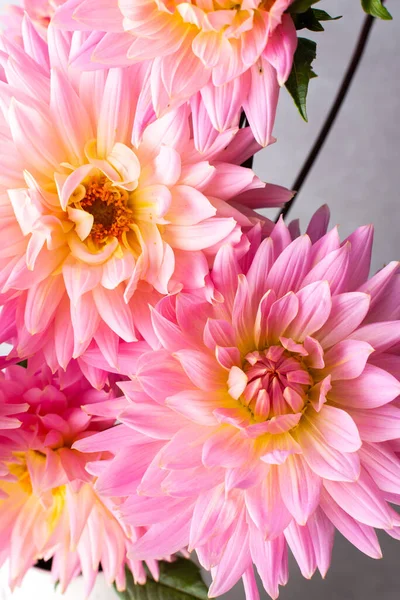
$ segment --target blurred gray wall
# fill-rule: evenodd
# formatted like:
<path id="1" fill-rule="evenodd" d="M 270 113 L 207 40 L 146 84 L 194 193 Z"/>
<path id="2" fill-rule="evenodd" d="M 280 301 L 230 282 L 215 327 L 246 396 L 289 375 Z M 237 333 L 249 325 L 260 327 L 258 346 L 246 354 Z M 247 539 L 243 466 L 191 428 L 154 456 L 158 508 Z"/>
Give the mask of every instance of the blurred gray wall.
<path id="1" fill-rule="evenodd" d="M 400 0 L 387 0 L 387 6 L 394 16 L 393 22 L 376 22 L 363 61 L 354 81 L 345 104 L 322 152 L 292 210 L 291 218 L 300 218 L 303 228 L 315 210 L 323 203 L 329 203 L 333 224 L 340 224 L 340 231 L 344 237 L 361 224 L 374 223 L 376 231 L 373 264 L 374 271 L 391 260 L 400 257 L 400 198 L 399 189 L 400 163 L 399 158 L 400 136 L 399 102 L 400 90 Z M 255 161 L 256 172 L 263 179 L 290 187 L 296 176 L 317 134 L 334 96 L 356 41 L 363 17 L 359 0 L 322 0 L 319 6 L 334 16 L 343 15 L 341 20 L 326 24 L 326 31 L 318 34 L 307 32 L 301 33 L 318 41 L 318 57 L 314 67 L 320 78 L 311 81 L 308 102 L 309 124 L 302 122 L 287 93 L 282 90 L 274 134 L 278 139 L 278 143 L 260 152 Z M 281 592 L 280 600 L 400 600 L 400 543 L 381 535 L 384 560 L 375 561 L 361 554 L 337 534 L 333 555 L 332 566 L 324 582 L 317 573 L 310 582 L 302 578 L 296 565 L 292 560 L 290 583 Z M 243 588 L 239 585 L 226 596 L 227 600 L 243 599 Z M 262 591 L 261 596 L 266 599 L 268 595 Z M 0 7 L 7 3 L 0 0 Z"/>

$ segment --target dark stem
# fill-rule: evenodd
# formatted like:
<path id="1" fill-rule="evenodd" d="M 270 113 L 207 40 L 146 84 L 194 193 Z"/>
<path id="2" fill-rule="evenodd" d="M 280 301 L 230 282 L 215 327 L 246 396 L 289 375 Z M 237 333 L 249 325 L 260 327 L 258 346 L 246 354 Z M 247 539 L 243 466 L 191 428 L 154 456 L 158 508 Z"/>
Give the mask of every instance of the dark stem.
<path id="1" fill-rule="evenodd" d="M 376 19 L 370 15 L 366 15 L 354 52 L 333 104 L 329 112 L 321 130 L 308 156 L 291 189 L 297 192 L 295 196 L 285 204 L 278 216 L 277 221 L 281 216 L 285 218 L 292 207 L 306 179 L 326 140 L 344 101 L 365 49 L 371 30 L 373 24 Z"/>
<path id="2" fill-rule="evenodd" d="M 243 110 L 240 117 L 239 126 L 241 128 L 243 128 L 249 126 L 249 123 L 245 114 Z M 253 162 L 254 156 L 250 156 L 241 166 L 252 169 L 253 167 Z"/>

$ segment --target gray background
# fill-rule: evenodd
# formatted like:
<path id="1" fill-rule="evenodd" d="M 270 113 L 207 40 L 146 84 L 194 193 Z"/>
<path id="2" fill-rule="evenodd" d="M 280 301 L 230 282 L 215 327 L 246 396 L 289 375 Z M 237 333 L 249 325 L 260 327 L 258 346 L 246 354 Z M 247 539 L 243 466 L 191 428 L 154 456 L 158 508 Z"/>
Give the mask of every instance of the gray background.
<path id="1" fill-rule="evenodd" d="M 400 125 L 398 120 L 400 87 L 399 71 L 400 51 L 400 0 L 388 0 L 387 5 L 395 21 L 376 23 L 364 58 L 336 124 L 291 213 L 291 218 L 300 218 L 304 229 L 312 213 L 323 203 L 329 203 L 333 224 L 340 224 L 340 231 L 344 237 L 361 224 L 374 223 L 376 232 L 373 262 L 373 272 L 392 259 L 400 258 L 399 221 L 398 217 L 400 164 L 398 154 L 400 143 Z M 342 20 L 326 24 L 326 32 L 317 34 L 307 32 L 302 34 L 318 41 L 318 57 L 314 67 L 320 78 L 311 81 L 308 104 L 309 124 L 302 122 L 286 92 L 282 90 L 274 134 L 278 139 L 278 143 L 260 152 L 255 161 L 255 171 L 263 179 L 290 187 L 294 180 L 315 138 L 333 98 L 356 41 L 363 17 L 359 0 L 322 0 L 319 6 L 334 15 L 344 15 Z M 400 596 L 400 544 L 387 536 L 381 536 L 384 560 L 375 561 L 363 555 L 337 534 L 333 554 L 332 566 L 324 582 L 317 573 L 311 581 L 304 580 L 292 560 L 290 582 L 281 592 L 280 600 L 398 600 Z M 225 596 L 231 600 L 244 598 L 242 587 L 238 586 Z M 270 211 L 269 216 L 273 217 L 277 211 Z M 262 598 L 267 598 L 267 594 L 261 591 Z M 10 2 L 0 1 L 0 6 Z"/>

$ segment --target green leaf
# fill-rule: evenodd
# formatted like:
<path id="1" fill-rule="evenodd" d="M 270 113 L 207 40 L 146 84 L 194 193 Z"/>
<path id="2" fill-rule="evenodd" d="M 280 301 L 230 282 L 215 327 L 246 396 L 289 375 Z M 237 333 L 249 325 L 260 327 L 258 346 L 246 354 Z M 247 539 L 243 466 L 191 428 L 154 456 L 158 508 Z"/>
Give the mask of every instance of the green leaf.
<path id="1" fill-rule="evenodd" d="M 327 21 L 338 20 L 342 18 L 342 16 L 333 17 L 326 12 L 326 11 L 318 9 L 312 9 L 314 13 L 315 17 L 318 21 Z"/>
<path id="2" fill-rule="evenodd" d="M 308 39 L 299 37 L 298 44 L 294 57 L 292 70 L 286 83 L 286 87 L 291 95 L 303 119 L 307 122 L 306 102 L 309 80 L 317 76 L 312 69 L 311 65 L 316 56 L 316 43 Z"/>
<path id="3" fill-rule="evenodd" d="M 293 21 L 297 30 L 306 29 L 317 32 L 324 31 L 323 27 L 315 16 L 313 9 L 309 8 L 306 12 L 293 15 Z"/>
<path id="4" fill-rule="evenodd" d="M 309 8 L 306 12 L 292 15 L 293 21 L 297 30 L 306 29 L 317 32 L 324 31 L 324 28 L 320 22 L 321 21 L 330 21 L 339 19 L 342 17 L 331 17 L 329 14 L 322 10 L 315 9 Z"/>
<path id="5" fill-rule="evenodd" d="M 17 365 L 18 365 L 22 367 L 27 368 L 28 364 L 28 362 L 25 358 L 25 360 L 23 360 L 17 363 Z"/>
<path id="6" fill-rule="evenodd" d="M 392 20 L 392 17 L 388 10 L 384 7 L 381 0 L 361 0 L 361 4 L 365 12 L 375 17 L 385 20 Z"/>
<path id="7" fill-rule="evenodd" d="M 306 12 L 313 4 L 315 4 L 321 0 L 296 0 L 289 6 L 288 11 L 292 14 L 297 14 Z"/>
<path id="8" fill-rule="evenodd" d="M 157 583 L 149 574 L 145 585 L 135 585 L 132 575 L 128 569 L 126 570 L 127 584 L 126 590 L 122 592 L 117 592 L 119 597 L 123 600 L 207 600 L 207 587 L 201 577 L 200 570 L 192 561 L 183 558 L 179 558 L 172 563 L 160 562 L 160 576 Z"/>

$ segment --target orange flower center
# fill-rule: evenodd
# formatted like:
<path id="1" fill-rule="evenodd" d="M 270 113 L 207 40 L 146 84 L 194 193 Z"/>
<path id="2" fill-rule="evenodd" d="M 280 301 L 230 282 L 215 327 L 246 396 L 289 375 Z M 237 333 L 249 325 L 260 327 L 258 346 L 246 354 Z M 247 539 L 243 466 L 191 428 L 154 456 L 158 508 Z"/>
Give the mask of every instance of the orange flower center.
<path id="1" fill-rule="evenodd" d="M 116 188 L 112 184 L 106 177 L 91 181 L 86 187 L 86 193 L 84 198 L 80 202 L 81 208 L 92 215 L 94 220 L 90 235 L 93 241 L 97 243 L 104 243 L 109 236 L 115 237 L 121 239 L 122 235 L 130 229 L 129 225 L 133 222 L 132 211 L 127 207 L 128 193 L 124 190 Z"/>

